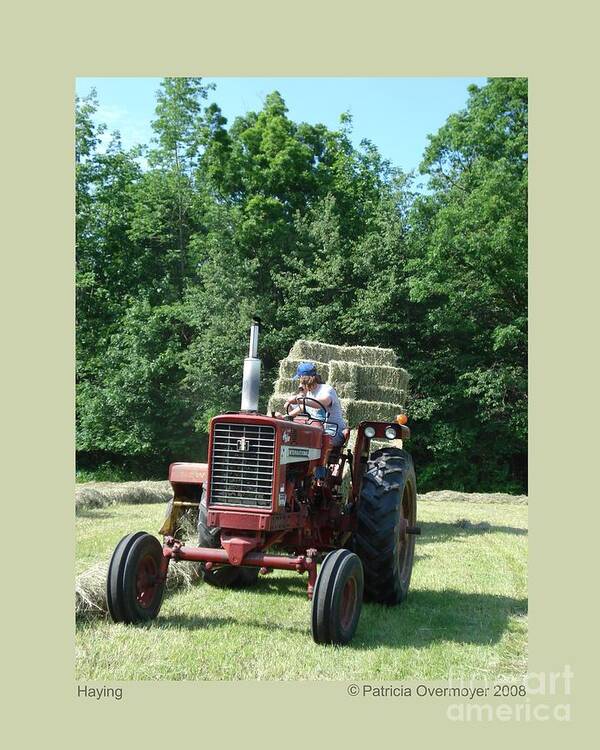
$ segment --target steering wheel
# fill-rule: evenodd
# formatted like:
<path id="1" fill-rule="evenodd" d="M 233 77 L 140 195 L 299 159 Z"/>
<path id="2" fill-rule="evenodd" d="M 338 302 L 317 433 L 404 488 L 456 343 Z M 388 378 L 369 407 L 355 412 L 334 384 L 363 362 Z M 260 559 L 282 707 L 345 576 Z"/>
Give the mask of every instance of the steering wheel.
<path id="1" fill-rule="evenodd" d="M 297 399 L 296 404 L 289 403 L 286 408 L 286 415 L 289 416 L 290 412 L 290 407 L 298 405 L 302 402 L 302 411 L 298 414 L 293 416 L 306 416 L 317 421 L 327 422 L 330 415 L 330 413 L 321 402 L 311 397 L 303 396 L 298 396 Z M 322 408 L 325 413 L 325 420 L 321 420 L 308 413 L 306 409 L 306 401 L 310 401 L 316 403 L 321 410 Z"/>

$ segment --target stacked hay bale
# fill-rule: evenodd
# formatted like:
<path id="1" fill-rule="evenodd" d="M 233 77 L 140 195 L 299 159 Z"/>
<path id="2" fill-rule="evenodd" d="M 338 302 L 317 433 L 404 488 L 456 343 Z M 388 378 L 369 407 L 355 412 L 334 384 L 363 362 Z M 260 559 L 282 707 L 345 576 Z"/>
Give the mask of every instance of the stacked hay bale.
<path id="1" fill-rule="evenodd" d="M 287 358 L 280 362 L 279 376 L 275 384 L 275 390 L 269 401 L 268 411 L 282 411 L 287 398 L 297 392 L 297 385 L 292 379 L 300 361 L 314 362 L 323 380 L 336 388 L 344 415 L 350 427 L 354 428 L 363 420 L 393 421 L 397 414 L 405 410 L 409 376 L 406 370 L 396 366 L 396 357 L 392 349 L 373 347 L 331 345 L 315 341 L 299 340 L 292 347 Z"/>

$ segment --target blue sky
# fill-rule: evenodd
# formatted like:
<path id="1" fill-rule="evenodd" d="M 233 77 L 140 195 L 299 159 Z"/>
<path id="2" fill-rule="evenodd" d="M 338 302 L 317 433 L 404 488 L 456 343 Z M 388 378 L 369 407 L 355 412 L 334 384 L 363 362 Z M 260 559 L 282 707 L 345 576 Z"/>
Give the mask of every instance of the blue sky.
<path id="1" fill-rule="evenodd" d="M 349 110 L 353 117 L 353 139 L 357 145 L 365 137 L 376 144 L 383 156 L 407 172 L 417 168 L 427 143 L 427 135 L 435 133 L 450 114 L 464 107 L 468 97 L 467 86 L 471 83 L 484 85 L 486 78 L 443 77 L 439 78 L 246 78 L 206 78 L 205 81 L 216 83 L 216 89 L 210 93 L 208 102 L 217 101 L 230 125 L 237 115 L 261 108 L 266 95 L 277 88 L 288 105 L 290 119 L 313 123 L 320 122 L 331 128 L 338 127 L 340 114 Z M 76 83 L 77 95 L 85 96 L 93 86 L 97 91 L 100 105 L 96 120 L 106 123 L 109 131 L 119 130 L 125 147 L 149 142 L 152 135 L 150 124 L 154 114 L 155 94 L 161 79 L 146 77 L 79 78 Z"/>

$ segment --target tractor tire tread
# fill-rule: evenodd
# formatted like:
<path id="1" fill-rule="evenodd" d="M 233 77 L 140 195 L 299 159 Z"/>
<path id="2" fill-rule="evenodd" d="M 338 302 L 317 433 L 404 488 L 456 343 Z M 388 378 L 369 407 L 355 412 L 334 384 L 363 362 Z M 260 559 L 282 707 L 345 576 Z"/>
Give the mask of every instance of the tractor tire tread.
<path id="1" fill-rule="evenodd" d="M 399 570 L 398 549 L 398 531 L 403 493 L 407 482 L 412 484 L 411 490 L 414 504 L 411 523 L 416 523 L 416 482 L 412 459 L 406 451 L 389 446 L 371 453 L 363 481 L 358 509 L 358 527 L 355 534 L 353 547 L 363 562 L 365 600 L 390 605 L 398 604 L 406 598 L 412 565 L 414 546 L 414 537 L 408 536 L 409 571 L 403 573 Z"/>
<path id="2" fill-rule="evenodd" d="M 111 617 L 114 622 L 124 622 L 126 616 L 123 598 L 123 576 L 125 565 L 129 551 L 135 541 L 146 533 L 141 531 L 128 534 L 123 537 L 116 546 L 110 561 L 107 578 L 106 597 L 108 610 Z"/>

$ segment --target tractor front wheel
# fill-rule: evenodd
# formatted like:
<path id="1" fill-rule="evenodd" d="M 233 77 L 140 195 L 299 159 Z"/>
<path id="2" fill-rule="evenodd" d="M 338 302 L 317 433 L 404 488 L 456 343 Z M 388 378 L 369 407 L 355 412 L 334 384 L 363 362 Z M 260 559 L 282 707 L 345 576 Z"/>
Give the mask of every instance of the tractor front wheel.
<path id="1" fill-rule="evenodd" d="M 406 530 L 416 525 L 416 481 L 412 457 L 405 450 L 389 447 L 371 453 L 367 469 L 364 473 L 358 506 L 358 523 L 353 546 L 363 563 L 365 578 L 365 600 L 390 605 L 398 604 L 406 598 L 411 577 L 414 556 L 415 536 Z"/>
<path id="2" fill-rule="evenodd" d="M 321 644 L 335 644 L 342 645 L 348 643 L 354 635 L 361 612 L 363 595 L 363 570 L 361 562 L 357 555 L 346 549 L 338 549 L 328 554 L 323 561 L 316 582 L 312 603 L 312 634 L 315 642 Z"/>
<path id="3" fill-rule="evenodd" d="M 157 538 L 145 532 L 138 532 L 124 537 L 116 547 L 110 562 L 107 581 L 107 601 L 109 612 L 113 621 L 129 624 L 143 623 L 156 618 L 161 608 L 164 591 L 164 581 L 160 581 L 160 572 L 163 555 L 162 546 Z"/>

